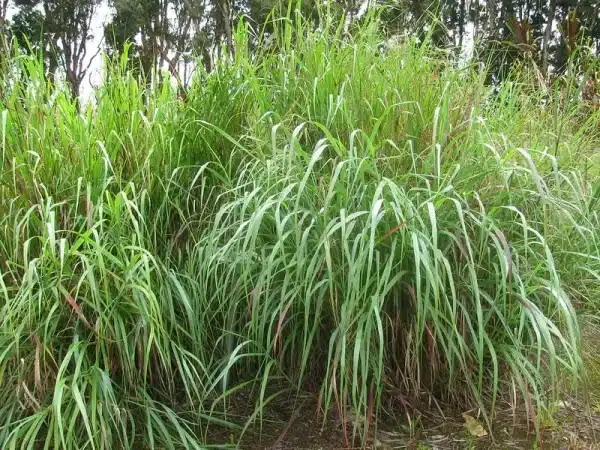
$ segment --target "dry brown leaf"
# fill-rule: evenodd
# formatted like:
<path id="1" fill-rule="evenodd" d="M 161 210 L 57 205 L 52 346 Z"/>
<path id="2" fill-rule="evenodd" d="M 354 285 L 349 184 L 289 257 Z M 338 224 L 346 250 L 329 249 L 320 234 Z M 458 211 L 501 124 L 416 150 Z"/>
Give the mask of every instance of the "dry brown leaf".
<path id="1" fill-rule="evenodd" d="M 471 435 L 478 437 L 483 437 L 488 435 L 488 433 L 480 422 L 469 414 L 464 413 L 462 414 L 464 421 L 465 419 L 464 425 Z"/>

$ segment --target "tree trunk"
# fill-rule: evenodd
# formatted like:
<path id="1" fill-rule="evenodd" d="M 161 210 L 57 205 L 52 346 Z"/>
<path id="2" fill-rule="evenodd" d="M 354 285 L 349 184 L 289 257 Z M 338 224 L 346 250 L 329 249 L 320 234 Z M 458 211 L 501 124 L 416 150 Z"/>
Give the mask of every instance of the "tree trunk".
<path id="1" fill-rule="evenodd" d="M 488 38 L 493 38 L 496 34 L 496 17 L 497 13 L 496 4 L 496 0 L 487 0 L 488 18 L 487 29 Z"/>
<path id="2" fill-rule="evenodd" d="M 4 55 L 8 55 L 9 51 L 9 45 L 6 33 L 6 21 L 8 5 L 8 0 L 0 0 L 0 64 L 2 63 Z M 0 66 L 0 70 L 2 69 Z"/>
<path id="3" fill-rule="evenodd" d="M 556 0 L 549 0 L 548 11 L 548 17 L 544 34 L 543 42 L 542 55 L 542 72 L 545 77 L 548 71 L 549 48 L 552 32 L 552 28 L 556 10 Z"/>
<path id="4" fill-rule="evenodd" d="M 207 73 L 210 73 L 212 70 L 212 59 L 209 51 L 206 46 L 205 44 L 202 49 L 202 57 L 204 67 Z"/>
<path id="5" fill-rule="evenodd" d="M 460 4 L 459 23 L 459 33 L 458 52 L 459 56 L 462 53 L 465 27 L 465 16 L 466 10 L 465 12 L 466 7 L 465 0 L 461 0 Z"/>
<path id="6" fill-rule="evenodd" d="M 71 71 L 70 70 L 67 77 L 67 81 L 73 100 L 78 100 L 80 92 L 81 80 Z"/>
<path id="7" fill-rule="evenodd" d="M 500 16 L 500 20 L 501 28 L 500 33 L 501 39 L 505 39 L 509 38 L 510 34 L 511 34 L 509 24 L 509 19 L 513 18 L 510 13 L 509 9 L 512 0 L 502 0 L 501 5 Z"/>
<path id="8" fill-rule="evenodd" d="M 5 27 L 8 9 L 8 0 L 0 0 L 0 32 L 4 31 L 4 27 Z"/>
<path id="9" fill-rule="evenodd" d="M 234 52 L 232 30 L 230 20 L 230 14 L 228 0 L 219 0 L 219 9 L 220 9 L 223 22 L 223 30 L 225 34 L 228 51 L 229 55 L 232 56 Z"/>
<path id="10" fill-rule="evenodd" d="M 473 45 L 475 49 L 475 47 L 477 43 L 477 40 L 479 28 L 479 13 L 480 15 L 479 6 L 479 0 L 474 0 L 472 1 L 472 5 L 471 7 L 473 11 Z"/>

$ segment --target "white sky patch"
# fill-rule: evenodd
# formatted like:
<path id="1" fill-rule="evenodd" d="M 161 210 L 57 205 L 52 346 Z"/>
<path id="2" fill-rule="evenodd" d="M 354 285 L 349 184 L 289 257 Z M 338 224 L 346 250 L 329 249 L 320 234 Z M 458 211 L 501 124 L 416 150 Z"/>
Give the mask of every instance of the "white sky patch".
<path id="1" fill-rule="evenodd" d="M 113 12 L 113 8 L 109 6 L 107 2 L 101 2 L 96 9 L 92 21 L 90 32 L 92 38 L 89 42 L 89 46 L 84 64 L 84 68 L 90 62 L 89 70 L 81 84 L 80 94 L 84 102 L 88 100 L 93 93 L 93 88 L 98 86 L 102 81 L 102 52 L 96 56 L 97 49 L 104 44 L 104 27 L 112 18 Z"/>
<path id="2" fill-rule="evenodd" d="M 472 60 L 474 52 L 475 43 L 474 39 L 475 33 L 475 26 L 473 21 L 468 21 L 465 26 L 463 37 L 463 45 L 461 49 L 460 61 L 467 63 Z"/>

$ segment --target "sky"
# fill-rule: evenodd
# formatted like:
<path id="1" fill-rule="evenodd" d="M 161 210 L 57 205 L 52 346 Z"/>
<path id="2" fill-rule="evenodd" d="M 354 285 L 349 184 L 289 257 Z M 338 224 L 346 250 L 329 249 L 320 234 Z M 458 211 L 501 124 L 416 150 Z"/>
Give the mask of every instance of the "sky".
<path id="1" fill-rule="evenodd" d="M 91 33 L 93 37 L 89 43 L 90 49 L 87 53 L 88 60 L 94 56 L 99 46 L 103 45 L 104 25 L 109 22 L 113 14 L 112 9 L 105 1 L 101 2 L 92 19 Z M 89 98 L 92 94 L 93 86 L 98 86 L 102 79 L 102 58 L 100 54 L 92 59 L 89 71 L 81 87 L 81 96 L 85 99 Z"/>

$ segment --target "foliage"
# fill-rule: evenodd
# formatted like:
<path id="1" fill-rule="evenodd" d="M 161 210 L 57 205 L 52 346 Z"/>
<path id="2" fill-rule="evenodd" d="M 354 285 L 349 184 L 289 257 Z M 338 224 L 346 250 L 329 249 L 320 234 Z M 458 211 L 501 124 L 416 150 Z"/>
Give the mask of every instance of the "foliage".
<path id="1" fill-rule="evenodd" d="M 2 0 L 0 7 L 0 29 L 4 29 L 9 1 L 18 11 L 9 21 L 9 30 L 27 52 L 31 47 L 42 52 L 48 63 L 47 70 L 54 76 L 65 76 L 75 97 L 98 48 L 88 40 L 96 37 L 90 28 L 92 21 L 104 22 L 104 48 L 111 54 L 121 54 L 128 45 L 133 66 L 148 75 L 156 68 L 169 70 L 183 87 L 188 87 L 192 72 L 200 68 L 210 72 L 225 47 L 233 52 L 232 33 L 237 23 L 242 19 L 251 26 L 250 48 L 255 49 L 262 36 L 273 34 L 273 18 L 283 16 L 291 9 L 299 9 L 312 26 L 319 26 L 319 1 L 245 0 L 59 0 Z M 463 59 L 486 62 L 490 74 L 488 82 L 496 82 L 507 77 L 515 64 L 526 64 L 539 70 L 544 79 L 564 73 L 575 54 L 579 55 L 579 64 L 584 67 L 597 58 L 600 47 L 600 3 L 596 0 L 551 0 L 547 1 L 515 0 L 384 0 L 373 2 L 363 2 L 355 0 L 340 0 L 326 3 L 329 15 L 343 16 L 347 27 L 351 23 L 360 23 L 368 9 L 381 10 L 381 25 L 388 35 L 395 36 L 411 33 L 428 34 L 434 46 L 453 51 Z"/>
<path id="2" fill-rule="evenodd" d="M 99 49 L 90 48 L 88 41 L 92 38 L 91 27 L 95 12 L 100 0 L 61 0 L 57 1 L 39 0 L 16 0 L 16 5 L 20 8 L 13 20 L 12 33 L 25 51 L 35 50 L 41 53 L 47 61 L 49 73 L 53 76 L 57 74 L 59 67 L 74 97 L 78 97 L 80 87 L 89 69 L 93 57 L 89 57 L 88 52 L 99 54 Z"/>
<path id="3" fill-rule="evenodd" d="M 378 418 L 397 410 L 410 411 L 431 399 L 464 408 L 480 407 L 489 425 L 498 402 L 514 398 L 532 411 L 545 408 L 565 379 L 577 381 L 581 373 L 580 336 L 575 307 L 597 307 L 600 272 L 597 147 L 600 113 L 580 104 L 581 77 L 562 77 L 552 92 L 541 90 L 528 71 L 514 71 L 494 90 L 486 85 L 487 74 L 476 67 L 460 66 L 426 40 L 391 44 L 382 38 L 378 16 L 369 15 L 347 31 L 321 11 L 322 26 L 316 31 L 296 13 L 275 22 L 271 39 L 251 50 L 252 33 L 243 21 L 236 26 L 234 58 L 220 57 L 213 72 L 197 73 L 186 96 L 178 96 L 167 73 L 146 81 L 130 71 L 127 53 L 106 62 L 106 82 L 95 92 L 95 102 L 80 110 L 67 91 L 50 83 L 36 57 L 14 54 L 1 74 L 0 107 L 0 447 L 4 448 L 198 448 L 214 441 L 217 428 L 231 428 L 238 436 L 243 425 L 227 414 L 227 400 L 238 390 L 254 387 L 257 419 L 280 390 L 315 390 L 326 418 L 334 410 Z"/>

